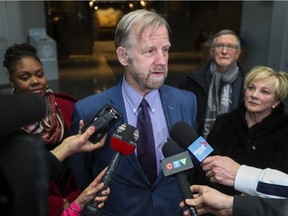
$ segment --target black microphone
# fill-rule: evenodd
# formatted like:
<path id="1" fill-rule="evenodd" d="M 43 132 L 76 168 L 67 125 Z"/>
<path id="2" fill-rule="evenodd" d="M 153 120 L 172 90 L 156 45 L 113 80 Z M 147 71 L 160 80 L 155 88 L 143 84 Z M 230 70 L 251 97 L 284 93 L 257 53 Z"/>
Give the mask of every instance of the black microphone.
<path id="1" fill-rule="evenodd" d="M 174 141 L 178 143 L 178 145 L 185 149 L 187 149 L 191 143 L 192 143 L 199 137 L 195 130 L 187 123 L 184 121 L 180 121 L 173 125 L 169 131 L 170 136 Z"/>
<path id="2" fill-rule="evenodd" d="M 180 121 L 173 125 L 169 131 L 170 136 L 175 142 L 179 144 L 179 146 L 186 150 L 187 149 L 192 153 L 193 159 L 197 158 L 197 162 L 202 162 L 213 150 L 213 149 L 206 141 L 203 137 L 199 136 L 196 132 L 189 124 L 184 121 Z"/>
<path id="3" fill-rule="evenodd" d="M 112 159 L 104 176 L 103 177 L 102 181 L 104 184 L 103 189 L 98 192 L 96 196 L 101 196 L 102 191 L 106 189 L 108 189 L 107 188 L 120 161 L 123 156 L 124 155 L 128 156 L 128 155 L 132 154 L 136 147 L 139 138 L 139 134 L 138 129 L 128 124 L 122 124 L 117 128 L 116 133 L 114 133 L 111 139 L 111 148 L 116 151 Z M 97 216 L 101 215 L 101 211 L 98 207 L 99 203 L 96 201 L 92 200 L 92 201 L 86 204 L 81 214 L 83 216 Z"/>
<path id="4" fill-rule="evenodd" d="M 1 95 L 0 98 L 1 103 L 0 110 L 0 118 L 3 122 L 3 124 L 0 124 L 0 136 L 4 136 L 12 133 L 18 131 L 22 127 L 33 123 L 41 120 L 45 117 L 46 111 L 46 104 L 44 99 L 42 96 L 31 93 L 25 93 L 27 94 L 7 95 Z"/>
<path id="5" fill-rule="evenodd" d="M 179 172 L 174 174 L 176 180 L 181 193 L 184 200 L 187 199 L 193 199 L 193 194 L 191 190 L 190 189 L 190 185 L 187 178 L 186 173 L 183 171 Z M 171 140 L 164 144 L 162 148 L 162 152 L 165 158 L 182 153 L 184 150 L 175 142 Z M 190 207 L 190 214 L 193 216 L 198 216 L 194 207 Z"/>

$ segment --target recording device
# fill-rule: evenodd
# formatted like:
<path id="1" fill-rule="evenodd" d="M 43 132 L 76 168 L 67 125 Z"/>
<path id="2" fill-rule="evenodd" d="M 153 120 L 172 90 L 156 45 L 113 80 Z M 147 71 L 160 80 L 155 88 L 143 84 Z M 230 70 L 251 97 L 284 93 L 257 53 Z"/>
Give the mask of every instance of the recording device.
<path id="1" fill-rule="evenodd" d="M 99 191 L 96 195 L 97 196 L 101 196 L 102 191 L 106 189 L 107 189 L 115 171 L 123 155 L 126 156 L 131 155 L 136 148 L 138 140 L 139 140 L 139 134 L 138 129 L 128 124 L 122 124 L 117 128 L 116 133 L 114 133 L 111 139 L 111 143 L 110 145 L 112 149 L 116 151 L 112 159 L 104 176 L 103 177 L 102 181 L 104 184 L 103 189 Z M 101 211 L 98 207 L 99 203 L 96 201 L 92 200 L 92 201 L 86 204 L 83 210 L 81 215 L 84 216 L 99 216 L 101 215 Z"/>
<path id="2" fill-rule="evenodd" d="M 87 124 L 81 129 L 81 133 L 85 132 L 86 131 L 88 127 L 93 126 L 95 127 L 95 132 L 90 136 L 89 141 L 93 143 L 96 143 L 101 140 L 106 133 L 122 118 L 121 114 L 110 104 L 108 102 L 101 110 L 95 114 Z"/>
<path id="3" fill-rule="evenodd" d="M 192 153 L 193 157 L 197 159 L 198 163 L 203 161 L 213 150 L 213 149 L 206 141 L 203 137 L 197 135 L 197 134 L 193 128 L 185 122 L 184 121 L 180 121 L 175 124 L 172 127 L 169 132 L 170 133 L 170 137 L 184 149 L 187 149 Z"/>
<path id="4" fill-rule="evenodd" d="M 193 194 L 191 190 L 190 189 L 190 185 L 187 178 L 186 173 L 183 171 L 179 171 L 181 172 L 176 172 L 174 175 L 175 177 L 183 199 L 193 199 Z M 181 154 L 184 150 L 175 142 L 171 140 L 164 144 L 162 148 L 162 152 L 165 158 Z M 198 216 L 194 207 L 189 207 L 190 213 L 193 216 Z"/>

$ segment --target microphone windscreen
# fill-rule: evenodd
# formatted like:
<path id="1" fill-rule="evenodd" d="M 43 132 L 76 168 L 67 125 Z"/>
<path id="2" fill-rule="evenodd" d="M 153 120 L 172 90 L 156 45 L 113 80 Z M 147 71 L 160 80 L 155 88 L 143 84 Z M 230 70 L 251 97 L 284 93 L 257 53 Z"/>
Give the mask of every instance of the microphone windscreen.
<path id="1" fill-rule="evenodd" d="M 42 96 L 31 93 L 26 94 L 8 95 L 1 95 L 0 99 L 1 103 L 0 118 L 5 124 L 0 124 L 0 136 L 5 135 L 14 132 L 22 127 L 33 123 L 41 120 L 45 117 L 46 113 L 46 104 L 44 99 Z"/>
<path id="2" fill-rule="evenodd" d="M 164 144 L 162 148 L 162 152 L 165 158 L 168 157 L 184 152 L 184 148 L 183 150 L 177 143 L 172 140 L 170 140 Z"/>
<path id="3" fill-rule="evenodd" d="M 119 126 L 116 131 L 113 135 L 111 139 L 111 147 L 112 149 L 125 155 L 130 155 L 135 149 L 136 148 L 139 137 L 139 134 L 138 129 L 128 124 L 123 124 Z"/>
<path id="4" fill-rule="evenodd" d="M 199 137 L 195 130 L 187 123 L 184 121 L 180 121 L 178 122 L 172 126 L 169 132 L 171 138 L 183 148 L 186 149 L 188 148 L 190 144 L 191 144 Z"/>

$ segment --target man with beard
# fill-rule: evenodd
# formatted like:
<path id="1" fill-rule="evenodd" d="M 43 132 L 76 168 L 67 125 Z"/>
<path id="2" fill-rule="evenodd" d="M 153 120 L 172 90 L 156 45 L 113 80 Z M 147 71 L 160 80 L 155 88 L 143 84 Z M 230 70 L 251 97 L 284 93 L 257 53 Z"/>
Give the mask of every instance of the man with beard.
<path id="1" fill-rule="evenodd" d="M 103 92 L 83 99 L 76 103 L 71 130 L 76 134 L 79 130 L 78 123 L 81 118 L 86 122 L 108 102 L 121 113 L 122 118 L 109 132 L 103 148 L 92 153 L 79 154 L 71 157 L 70 163 L 72 172 L 80 188 L 85 188 L 100 171 L 109 164 L 114 153 L 110 146 L 110 138 L 117 127 L 124 123 L 137 127 L 138 114 L 147 110 L 151 121 L 153 135 L 148 133 L 148 125 L 144 133 L 139 130 L 139 141 L 150 134 L 153 144 L 152 153 L 145 155 L 139 159 L 143 152 L 137 152 L 142 147 L 139 142 L 137 148 L 133 154 L 122 158 L 109 185 L 111 193 L 105 204 L 102 215 L 127 216 L 143 215 L 166 216 L 182 215 L 182 211 L 178 205 L 181 200 L 181 195 L 174 177 L 165 177 L 159 163 L 163 158 L 162 147 L 169 137 L 169 128 L 179 121 L 185 121 L 194 128 L 196 127 L 197 104 L 195 95 L 190 92 L 174 88 L 163 84 L 168 72 L 168 60 L 169 50 L 171 46 L 169 38 L 169 26 L 165 20 L 156 13 L 145 10 L 136 10 L 125 15 L 118 24 L 115 35 L 116 52 L 119 61 L 124 67 L 124 76 L 118 84 Z M 154 174 L 146 173 L 144 166 L 140 165 L 147 158 L 150 171 L 155 168 Z M 141 103 L 145 98 L 146 107 L 142 109 Z M 144 144 L 148 144 L 147 140 Z"/>

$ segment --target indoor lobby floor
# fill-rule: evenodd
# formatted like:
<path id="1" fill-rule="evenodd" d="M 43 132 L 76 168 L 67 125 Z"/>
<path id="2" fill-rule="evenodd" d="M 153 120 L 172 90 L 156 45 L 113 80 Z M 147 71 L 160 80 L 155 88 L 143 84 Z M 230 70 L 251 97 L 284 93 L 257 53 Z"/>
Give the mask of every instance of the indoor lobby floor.
<path id="1" fill-rule="evenodd" d="M 95 93 L 98 93 L 106 89 L 119 82 L 123 74 L 123 69 L 116 56 L 114 42 L 112 41 L 98 41 L 94 43 L 93 55 L 75 55 L 71 56 L 67 59 L 59 61 L 59 91 L 70 94 L 79 99 L 86 97 Z M 201 57 L 195 53 L 191 52 L 169 52 L 169 71 L 165 83 L 173 86 L 177 86 L 181 79 L 185 74 L 190 72 L 201 63 Z"/>

